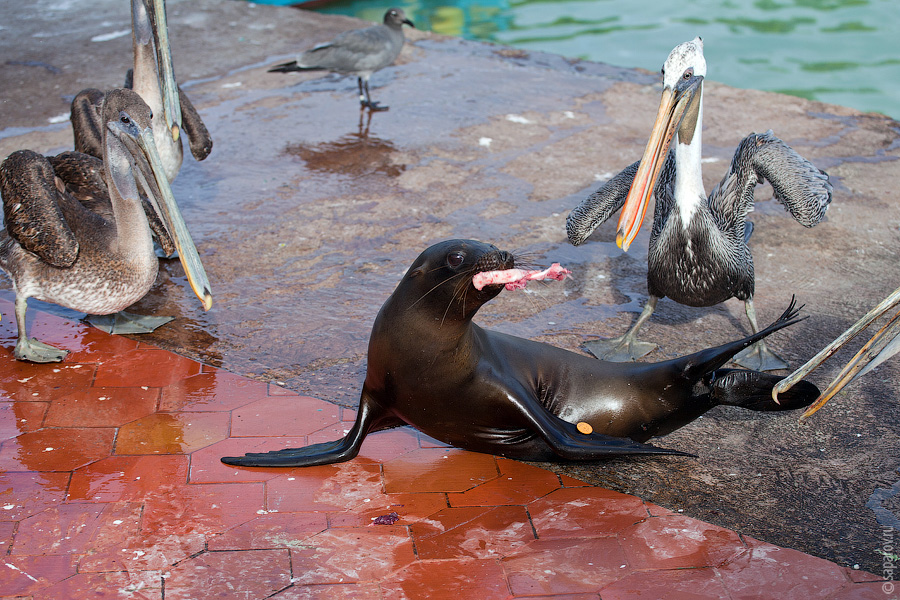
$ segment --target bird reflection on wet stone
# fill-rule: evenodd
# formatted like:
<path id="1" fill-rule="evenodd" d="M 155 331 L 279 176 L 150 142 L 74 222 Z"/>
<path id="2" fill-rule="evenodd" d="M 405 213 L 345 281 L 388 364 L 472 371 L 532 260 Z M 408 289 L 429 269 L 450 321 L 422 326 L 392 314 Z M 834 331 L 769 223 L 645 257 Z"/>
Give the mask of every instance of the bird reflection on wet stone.
<path id="1" fill-rule="evenodd" d="M 379 173 L 391 177 L 397 177 L 405 170 L 406 165 L 396 162 L 395 154 L 397 150 L 393 143 L 369 134 L 372 117 L 371 111 L 366 115 L 361 111 L 357 131 L 343 136 L 336 140 L 315 145 L 289 144 L 285 149 L 285 153 L 299 157 L 305 161 L 308 168 L 315 171 L 343 174 L 356 176 Z"/>

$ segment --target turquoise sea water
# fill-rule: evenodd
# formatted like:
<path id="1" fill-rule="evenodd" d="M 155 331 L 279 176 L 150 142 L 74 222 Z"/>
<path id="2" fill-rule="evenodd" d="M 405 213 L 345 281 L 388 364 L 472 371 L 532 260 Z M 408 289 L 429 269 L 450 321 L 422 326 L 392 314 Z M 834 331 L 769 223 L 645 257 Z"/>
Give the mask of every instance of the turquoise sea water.
<path id="1" fill-rule="evenodd" d="M 394 0 L 421 29 L 591 60 L 658 71 L 672 47 L 699 34 L 704 40 L 710 79 L 738 87 L 775 91 L 900 117 L 900 2 L 895 0 L 692 0 L 455 0 Z M 338 0 L 315 10 L 352 16 L 379 22 L 388 5 L 367 0 Z M 289 5 L 297 0 L 266 0 Z"/>

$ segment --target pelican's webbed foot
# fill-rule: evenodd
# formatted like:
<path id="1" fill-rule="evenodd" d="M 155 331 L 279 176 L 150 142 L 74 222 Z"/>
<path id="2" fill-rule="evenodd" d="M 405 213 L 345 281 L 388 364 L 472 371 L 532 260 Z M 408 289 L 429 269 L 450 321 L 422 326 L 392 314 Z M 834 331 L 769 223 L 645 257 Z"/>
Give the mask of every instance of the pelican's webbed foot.
<path id="1" fill-rule="evenodd" d="M 582 345 L 583 348 L 599 359 L 614 362 L 631 362 L 648 354 L 659 346 L 654 343 L 641 341 L 629 333 L 620 337 L 586 342 Z"/>
<path id="2" fill-rule="evenodd" d="M 86 319 L 90 324 L 108 333 L 115 334 L 140 334 L 152 332 L 175 318 L 170 316 L 155 316 L 131 314 L 123 311 L 109 315 L 89 315 Z"/>
<path id="3" fill-rule="evenodd" d="M 650 317 L 654 311 L 659 298 L 651 294 L 638 318 L 629 330 L 622 336 L 615 338 L 586 342 L 582 347 L 599 359 L 614 362 L 631 362 L 648 354 L 659 346 L 656 344 L 637 340 L 637 334 L 641 327 Z"/>
<path id="4" fill-rule="evenodd" d="M 788 363 L 768 349 L 764 341 L 759 341 L 746 348 L 735 356 L 731 361 L 745 368 L 758 371 L 770 371 L 789 368 Z"/>
<path id="5" fill-rule="evenodd" d="M 16 345 L 14 351 L 14 357 L 18 360 L 39 363 L 44 363 L 59 362 L 63 360 L 69 351 L 50 346 L 34 338 L 20 337 Z"/>

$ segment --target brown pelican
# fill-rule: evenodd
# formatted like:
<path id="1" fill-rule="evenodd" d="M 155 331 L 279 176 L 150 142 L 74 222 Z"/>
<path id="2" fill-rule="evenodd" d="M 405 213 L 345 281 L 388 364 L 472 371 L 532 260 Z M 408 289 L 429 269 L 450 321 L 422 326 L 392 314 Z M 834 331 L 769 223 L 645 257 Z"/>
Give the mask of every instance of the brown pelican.
<path id="1" fill-rule="evenodd" d="M 277 65 L 268 72 L 286 72 L 312 70 L 326 70 L 341 74 L 357 76 L 361 107 L 376 111 L 388 110 L 388 106 L 380 106 L 370 98 L 368 80 L 373 73 L 392 64 L 400 54 L 405 40 L 402 28 L 403 24 L 415 27 L 400 8 L 389 8 L 383 17 L 383 24 L 341 33 L 330 42 L 318 45 L 300 54 L 297 60 Z"/>
<path id="2" fill-rule="evenodd" d="M 162 220 L 177 249 L 190 284 L 208 311 L 213 303 L 205 271 L 176 204 L 158 156 L 152 130 L 150 109 L 133 90 L 119 89 L 108 92 L 103 100 L 102 161 L 83 153 L 69 152 L 48 158 L 29 150 L 14 151 L 0 166 L 0 183 L 6 227 L 0 234 L 0 267 L 11 277 L 16 296 L 15 309 L 19 335 L 14 354 L 17 359 L 44 362 L 62 361 L 67 352 L 27 337 L 25 319 L 28 298 L 32 297 L 91 314 L 112 314 L 143 298 L 156 279 L 158 264 L 141 198 L 146 197 Z"/>
<path id="3" fill-rule="evenodd" d="M 583 243 L 592 231 L 621 207 L 616 243 L 626 251 L 636 236 L 651 196 L 657 197 L 648 258 L 648 302 L 630 330 L 622 337 L 585 344 L 594 355 L 607 360 L 633 360 L 651 351 L 657 345 L 635 340 L 638 329 L 651 315 L 659 299 L 667 296 L 688 306 L 711 306 L 733 297 L 742 300 L 754 334 L 759 330 L 752 301 L 755 285 L 752 257 L 747 243 L 752 227 L 745 217 L 753 208 L 753 189 L 764 178 L 772 184 L 775 196 L 798 222 L 810 228 L 822 219 L 833 192 L 826 175 L 770 132 L 746 136 L 737 148 L 728 172 L 707 198 L 701 176 L 702 86 L 707 70 L 700 37 L 673 48 L 662 69 L 664 90 L 656 121 L 642 159 L 626 168 L 574 209 L 567 219 L 568 239 L 575 245 Z M 788 366 L 759 342 L 737 357 L 735 362 L 754 370 L 771 370 Z"/>
<path id="4" fill-rule="evenodd" d="M 161 163 L 170 182 L 174 180 L 182 164 L 183 152 L 181 138 L 182 129 L 187 133 L 192 153 L 197 160 L 204 160 L 212 150 L 212 140 L 202 120 L 187 96 L 176 84 L 169 41 L 164 0 L 131 0 L 134 66 L 126 78 L 125 87 L 137 92 L 154 113 L 153 133 Z M 100 109 L 104 93 L 96 89 L 87 89 L 78 93 L 72 103 L 71 116 L 76 151 L 102 158 L 101 138 L 103 127 Z"/>
<path id="5" fill-rule="evenodd" d="M 872 337 L 843 368 L 827 388 L 822 392 L 817 400 L 801 415 L 801 420 L 813 414 L 849 383 L 873 369 L 900 351 L 900 312 L 896 313 Z M 875 321 L 900 305 L 900 287 L 883 301 L 796 371 L 776 385 L 772 393 L 773 399 L 778 403 L 778 395 L 786 391 L 817 367 Z"/>

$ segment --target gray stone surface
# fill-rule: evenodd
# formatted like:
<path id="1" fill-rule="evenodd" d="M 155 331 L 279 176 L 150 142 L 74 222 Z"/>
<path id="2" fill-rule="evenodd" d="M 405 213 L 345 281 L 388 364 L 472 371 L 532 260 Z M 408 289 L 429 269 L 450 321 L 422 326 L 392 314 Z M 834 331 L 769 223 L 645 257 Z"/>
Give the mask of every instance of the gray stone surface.
<path id="1" fill-rule="evenodd" d="M 190 294 L 178 263 L 164 263 L 157 286 L 133 310 L 179 315 L 176 321 L 142 340 L 236 372 L 349 406 L 355 405 L 364 373 L 367 333 L 378 309 L 412 259 L 431 242 L 450 237 L 472 237 L 527 254 L 537 263 L 561 262 L 576 273 L 571 279 L 500 296 L 479 315 L 483 325 L 577 350 L 581 341 L 623 332 L 645 300 L 647 227 L 625 255 L 614 246 L 614 222 L 601 227 L 586 245 L 573 249 L 564 238 L 565 214 L 602 179 L 640 157 L 659 99 L 657 75 L 413 32 L 397 64 L 373 76 L 373 93 L 392 110 L 361 121 L 354 79 L 320 74 L 270 75 L 265 68 L 360 22 L 349 19 L 231 1 L 183 0 L 168 3 L 176 75 L 199 109 L 216 141 L 211 157 L 200 164 L 188 157 L 174 187 L 210 276 L 216 305 L 206 314 Z M 841 394 L 801 427 L 793 414 L 764 414 L 721 408 L 655 443 L 695 453 L 699 458 L 626 459 L 551 468 L 640 497 L 758 538 L 879 573 L 882 529 L 867 501 L 877 499 L 883 520 L 900 514 L 899 500 L 887 493 L 900 478 L 899 362 L 894 360 Z M 836 193 L 826 221 L 810 231 L 797 225 L 772 198 L 769 187 L 758 187 L 752 246 L 757 272 L 756 309 L 765 323 L 777 317 L 795 292 L 811 318 L 773 337 L 771 347 L 797 366 L 900 284 L 897 182 L 900 178 L 900 125 L 888 118 L 786 96 L 726 87 L 709 81 L 705 92 L 705 179 L 709 189 L 721 176 L 740 138 L 769 128 L 832 175 Z M 123 0 L 39 1 L 30 4 L 0 3 L 0 158 L 24 146 L 51 154 L 72 146 L 68 124 L 49 121 L 67 112 L 69 98 L 82 88 L 119 85 L 131 60 L 130 34 L 102 42 L 91 38 L 129 29 L 128 3 Z M 659 360 L 742 336 L 749 330 L 739 301 L 705 309 L 686 308 L 664 299 L 643 335 L 661 345 L 648 359 Z M 836 361 L 811 378 L 823 386 L 839 367 Z"/>

